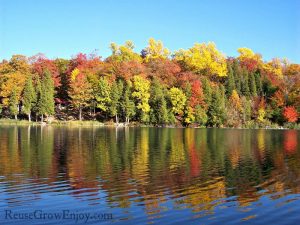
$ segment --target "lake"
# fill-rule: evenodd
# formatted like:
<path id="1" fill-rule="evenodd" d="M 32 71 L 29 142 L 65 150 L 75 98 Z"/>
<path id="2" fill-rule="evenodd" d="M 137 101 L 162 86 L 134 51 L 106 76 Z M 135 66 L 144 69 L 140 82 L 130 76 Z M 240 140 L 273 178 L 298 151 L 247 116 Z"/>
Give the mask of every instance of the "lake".
<path id="1" fill-rule="evenodd" d="M 295 130 L 262 130 L 167 128 L 107 128 L 101 127 L 87 128 L 81 127 L 31 126 L 0 126 L 0 224 L 223 224 L 298 224 L 300 219 L 300 132 Z"/>

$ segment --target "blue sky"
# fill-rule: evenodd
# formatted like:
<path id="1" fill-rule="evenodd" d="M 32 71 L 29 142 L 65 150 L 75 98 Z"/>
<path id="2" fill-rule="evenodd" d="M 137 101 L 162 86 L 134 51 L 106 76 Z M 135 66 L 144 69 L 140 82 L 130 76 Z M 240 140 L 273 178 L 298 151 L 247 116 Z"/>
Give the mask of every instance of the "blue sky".
<path id="1" fill-rule="evenodd" d="M 109 45 L 112 41 L 121 44 L 128 39 L 133 41 L 138 52 L 147 45 L 148 38 L 152 37 L 163 41 L 164 45 L 172 51 L 182 48 L 189 48 L 196 42 L 206 42 L 211 41 L 215 42 L 218 48 L 228 56 L 236 56 L 238 47 L 248 47 L 262 54 L 264 59 L 268 60 L 274 57 L 286 57 L 292 62 L 300 63 L 300 0 L 253 0 L 249 1 L 239 0 L 188 0 L 184 1 L 176 0 L 121 0 L 117 1 L 103 0 L 13 0 L 0 0 L 0 59 L 8 59 L 14 54 L 21 54 L 29 56 L 42 52 L 49 58 L 63 57 L 69 58 L 79 52 L 90 53 L 97 49 L 98 54 L 105 57 L 110 54 Z"/>

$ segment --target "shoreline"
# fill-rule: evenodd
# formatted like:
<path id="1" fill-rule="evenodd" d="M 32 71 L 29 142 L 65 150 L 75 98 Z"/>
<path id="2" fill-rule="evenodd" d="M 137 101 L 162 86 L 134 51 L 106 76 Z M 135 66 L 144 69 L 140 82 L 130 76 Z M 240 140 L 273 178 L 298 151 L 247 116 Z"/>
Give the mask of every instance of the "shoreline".
<path id="1" fill-rule="evenodd" d="M 300 130 L 300 127 L 296 125 L 298 127 L 292 128 L 282 126 L 274 127 L 251 127 L 253 128 L 247 127 L 216 127 L 194 126 L 188 126 L 188 127 L 172 125 L 161 125 L 143 124 L 135 122 L 130 123 L 126 126 L 125 123 L 121 123 L 117 124 L 113 122 L 108 122 L 104 123 L 102 122 L 89 120 L 81 121 L 77 120 L 71 121 L 62 121 L 56 120 L 50 123 L 24 120 L 4 119 L 0 119 L 0 126 L 3 125 L 30 126 L 28 125 L 37 126 L 55 126 L 78 127 L 112 127 L 116 128 L 135 127 L 144 127 L 167 128 L 183 128 L 206 129 L 213 128 L 224 129 L 228 129 L 251 130 L 261 129 L 270 130 Z"/>

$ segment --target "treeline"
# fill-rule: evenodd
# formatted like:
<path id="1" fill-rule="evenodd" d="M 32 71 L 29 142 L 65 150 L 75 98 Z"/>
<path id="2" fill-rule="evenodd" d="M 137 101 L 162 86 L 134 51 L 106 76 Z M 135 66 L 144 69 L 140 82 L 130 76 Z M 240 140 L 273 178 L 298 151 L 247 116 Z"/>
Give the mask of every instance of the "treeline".
<path id="1" fill-rule="evenodd" d="M 300 104 L 300 64 L 290 64 L 287 60 L 275 58 L 269 62 L 264 61 L 260 55 L 247 48 L 240 48 L 238 58 L 226 57 L 219 51 L 213 43 L 196 44 L 187 50 L 182 49 L 171 54 L 168 49 L 164 47 L 161 41 L 150 39 L 147 47 L 142 50 L 140 54 L 135 52 L 133 43 L 129 40 L 123 45 L 111 44 L 112 55 L 104 59 L 94 54 L 86 55 L 81 53 L 69 60 L 65 59 L 47 59 L 42 53 L 32 57 L 27 57 L 20 55 L 14 55 L 9 61 L 3 60 L 0 66 L 0 110 L 2 117 L 25 118 L 42 121 L 61 120 L 92 120 L 122 122 L 136 122 L 155 125 L 173 125 L 194 126 L 233 127 L 295 126 L 299 120 Z"/>

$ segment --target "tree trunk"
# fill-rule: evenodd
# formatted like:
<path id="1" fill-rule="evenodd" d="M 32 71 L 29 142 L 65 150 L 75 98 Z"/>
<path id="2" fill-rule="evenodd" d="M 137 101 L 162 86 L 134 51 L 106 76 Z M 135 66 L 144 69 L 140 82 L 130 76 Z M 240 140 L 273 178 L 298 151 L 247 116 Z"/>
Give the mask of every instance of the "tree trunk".
<path id="1" fill-rule="evenodd" d="M 93 103 L 93 117 L 95 117 L 95 103 Z"/>
<path id="2" fill-rule="evenodd" d="M 18 114 L 14 115 L 16 121 L 17 119 L 17 115 Z"/>
<path id="3" fill-rule="evenodd" d="M 44 119 L 44 115 L 42 113 L 41 117 L 41 121 L 42 123 Z"/>
<path id="4" fill-rule="evenodd" d="M 116 123 L 118 126 L 119 120 L 118 119 L 118 115 L 116 113 L 115 119 L 116 117 Z"/>
<path id="5" fill-rule="evenodd" d="M 82 109 L 80 105 L 79 110 L 79 119 L 81 122 L 82 118 Z"/>
<path id="6" fill-rule="evenodd" d="M 31 122 L 31 112 L 30 114 L 29 112 L 28 117 L 29 122 Z"/>

